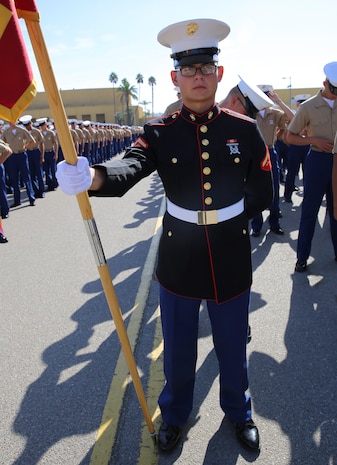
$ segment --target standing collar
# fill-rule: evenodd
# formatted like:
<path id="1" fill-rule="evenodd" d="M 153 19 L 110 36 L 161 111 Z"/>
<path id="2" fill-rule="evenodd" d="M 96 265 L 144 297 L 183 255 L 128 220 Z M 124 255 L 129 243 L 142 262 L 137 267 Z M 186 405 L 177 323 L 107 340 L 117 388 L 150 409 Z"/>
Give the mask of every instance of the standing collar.
<path id="1" fill-rule="evenodd" d="M 192 123 L 197 124 L 204 124 L 211 121 L 213 119 L 219 115 L 220 111 L 219 107 L 215 104 L 211 107 L 205 112 L 201 114 L 192 111 L 184 105 L 182 106 L 181 113 L 182 117 L 186 120 Z"/>

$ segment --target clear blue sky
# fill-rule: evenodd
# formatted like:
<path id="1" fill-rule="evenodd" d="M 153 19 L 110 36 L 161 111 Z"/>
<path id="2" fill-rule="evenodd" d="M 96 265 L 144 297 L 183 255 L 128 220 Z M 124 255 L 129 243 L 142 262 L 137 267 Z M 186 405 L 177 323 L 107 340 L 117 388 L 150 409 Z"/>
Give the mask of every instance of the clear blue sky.
<path id="1" fill-rule="evenodd" d="M 287 88 L 291 79 L 292 87 L 320 87 L 324 78 L 323 67 L 327 62 L 337 61 L 336 35 L 337 0 L 306 1 L 284 0 L 280 3 L 269 0 L 193 0 L 161 2 L 157 0 L 130 1 L 89 0 L 73 1 L 59 0 L 52 2 L 48 0 L 35 0 L 41 17 L 40 23 L 48 49 L 58 87 L 62 89 L 75 89 L 113 87 L 108 79 L 111 72 L 116 73 L 119 79 L 117 88 L 124 77 L 139 90 L 135 79 L 138 72 L 144 76 L 144 83 L 140 88 L 140 101 L 152 101 L 148 79 L 151 75 L 157 80 L 154 89 L 154 112 L 161 112 L 177 98 L 170 77 L 172 66 L 169 49 L 157 43 L 157 33 L 171 23 L 196 18 L 215 18 L 225 22 L 232 28 L 229 35 L 221 44 L 220 62 L 225 68 L 224 77 L 218 88 L 217 100 L 221 100 L 238 81 L 238 74 L 250 82 L 258 84 L 270 84 L 277 88 Z M 39 92 L 44 90 L 23 20 L 20 19 Z"/>

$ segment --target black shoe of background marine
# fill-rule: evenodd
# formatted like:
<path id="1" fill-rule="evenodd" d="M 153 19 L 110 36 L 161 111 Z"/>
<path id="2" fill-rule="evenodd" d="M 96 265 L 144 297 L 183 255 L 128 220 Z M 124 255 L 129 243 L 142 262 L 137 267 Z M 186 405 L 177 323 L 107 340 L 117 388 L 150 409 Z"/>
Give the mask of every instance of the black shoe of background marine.
<path id="1" fill-rule="evenodd" d="M 0 243 L 7 243 L 8 241 L 7 237 L 1 233 L 0 234 Z"/>

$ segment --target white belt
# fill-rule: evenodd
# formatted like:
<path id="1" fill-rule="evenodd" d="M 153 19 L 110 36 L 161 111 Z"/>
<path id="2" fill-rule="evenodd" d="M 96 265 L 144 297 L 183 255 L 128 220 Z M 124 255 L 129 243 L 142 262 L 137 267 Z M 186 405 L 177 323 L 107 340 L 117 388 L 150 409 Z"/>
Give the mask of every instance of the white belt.
<path id="1" fill-rule="evenodd" d="M 174 204 L 167 197 L 167 212 L 172 216 L 183 221 L 200 225 L 207 225 L 216 224 L 230 219 L 241 214 L 244 210 L 244 199 L 241 200 L 227 207 L 222 208 L 218 210 L 202 210 L 196 211 L 183 208 Z"/>

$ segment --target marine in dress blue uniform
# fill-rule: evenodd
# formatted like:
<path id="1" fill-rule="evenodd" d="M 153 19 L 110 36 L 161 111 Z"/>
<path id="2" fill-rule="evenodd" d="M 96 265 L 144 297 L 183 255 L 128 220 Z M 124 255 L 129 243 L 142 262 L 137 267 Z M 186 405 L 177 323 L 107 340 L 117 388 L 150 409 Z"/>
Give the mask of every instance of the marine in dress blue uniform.
<path id="1" fill-rule="evenodd" d="M 201 301 L 206 300 L 212 328 L 215 350 L 219 361 L 220 379 L 220 404 L 227 417 L 234 425 L 239 439 L 253 449 L 259 448 L 259 436 L 257 428 L 252 419 L 251 400 L 247 392 L 248 386 L 246 348 L 250 291 L 252 279 L 251 255 L 248 220 L 268 206 L 272 199 L 272 183 L 269 153 L 255 121 L 250 118 L 222 109 L 214 103 L 216 87 L 224 68 L 215 66 L 218 60 L 218 42 L 228 35 L 229 27 L 221 21 L 197 19 L 170 26 L 157 35 L 159 42 L 171 48 L 175 69 L 171 75 L 174 86 L 180 84 L 184 103 L 180 112 L 149 122 L 132 147 L 128 148 L 123 158 L 95 166 L 90 172 L 95 177 L 88 195 L 103 196 L 121 196 L 144 177 L 157 170 L 163 184 L 167 199 L 167 210 L 163 219 L 163 229 L 159 247 L 156 275 L 160 285 L 160 301 L 164 346 L 164 368 L 166 383 L 158 399 L 163 421 L 159 431 L 158 440 L 159 448 L 167 452 L 175 446 L 181 435 L 181 427 L 187 420 L 192 409 L 197 354 L 198 320 Z M 80 170 L 63 162 L 57 172 L 61 189 L 68 193 L 76 193 L 71 183 L 79 184 L 76 179 Z M 185 104 L 194 100 L 187 98 L 187 87 L 192 87 L 194 80 L 201 89 L 195 93 L 207 96 L 204 111 L 197 112 Z M 94 183 L 100 177 L 99 189 Z M 181 85 L 186 78 L 184 91 Z M 210 97 L 206 92 L 211 87 Z"/>

